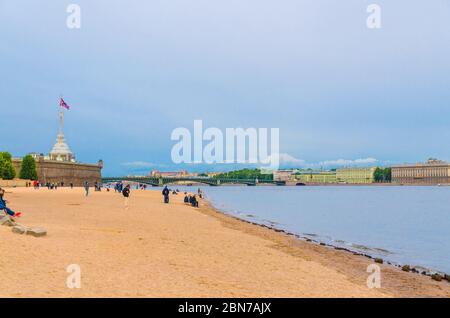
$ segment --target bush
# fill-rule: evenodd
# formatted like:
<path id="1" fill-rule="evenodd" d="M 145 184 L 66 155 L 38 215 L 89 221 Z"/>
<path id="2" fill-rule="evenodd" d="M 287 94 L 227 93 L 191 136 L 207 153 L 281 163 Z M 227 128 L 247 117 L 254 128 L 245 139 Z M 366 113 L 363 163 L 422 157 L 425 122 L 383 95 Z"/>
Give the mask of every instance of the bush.
<path id="1" fill-rule="evenodd" d="M 12 161 L 12 157 L 10 153 L 6 152 L 0 152 L 0 178 L 7 180 L 11 180 L 15 178 L 16 174 Z"/>
<path id="2" fill-rule="evenodd" d="M 20 178 L 23 179 L 33 180 L 37 180 L 37 175 L 36 164 L 34 158 L 30 155 L 28 155 L 23 158 L 21 165 L 20 174 Z"/>

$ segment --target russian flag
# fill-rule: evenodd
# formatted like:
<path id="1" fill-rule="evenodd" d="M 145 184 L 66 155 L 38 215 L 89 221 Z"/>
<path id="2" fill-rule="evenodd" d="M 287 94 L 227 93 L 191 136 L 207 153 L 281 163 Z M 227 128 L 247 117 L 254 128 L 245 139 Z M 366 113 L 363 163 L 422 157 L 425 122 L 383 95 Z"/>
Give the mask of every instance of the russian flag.
<path id="1" fill-rule="evenodd" d="M 70 108 L 70 107 L 61 97 L 60 100 L 60 106 L 66 108 L 68 111 Z"/>

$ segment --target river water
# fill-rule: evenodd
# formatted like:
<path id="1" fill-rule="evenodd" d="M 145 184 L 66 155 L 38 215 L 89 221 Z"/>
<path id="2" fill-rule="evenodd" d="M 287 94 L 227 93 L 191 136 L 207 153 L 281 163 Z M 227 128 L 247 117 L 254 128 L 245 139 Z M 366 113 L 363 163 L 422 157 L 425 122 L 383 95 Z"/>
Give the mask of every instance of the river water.
<path id="1" fill-rule="evenodd" d="M 261 186 L 257 187 L 241 186 L 221 186 L 219 187 L 201 187 L 206 197 L 217 209 L 240 218 L 285 230 L 313 240 L 347 248 L 359 252 L 382 258 L 397 264 L 407 264 L 428 269 L 450 273 L 450 187 L 379 186 Z M 177 188 L 181 190 L 196 191 L 197 187 L 179 187 L 172 184 L 171 189 Z"/>

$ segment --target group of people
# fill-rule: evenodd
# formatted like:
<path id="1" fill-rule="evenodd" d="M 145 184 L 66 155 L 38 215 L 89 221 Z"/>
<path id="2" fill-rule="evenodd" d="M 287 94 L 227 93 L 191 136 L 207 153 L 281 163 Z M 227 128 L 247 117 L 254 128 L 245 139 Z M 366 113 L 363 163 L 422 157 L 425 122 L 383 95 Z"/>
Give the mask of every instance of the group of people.
<path id="1" fill-rule="evenodd" d="M 189 204 L 194 207 L 198 207 L 199 206 L 199 202 L 197 198 L 197 195 L 193 195 L 189 194 L 186 192 L 184 192 L 185 196 L 184 198 L 184 202 L 185 204 Z M 162 191 L 162 195 L 164 196 L 164 203 L 168 204 L 169 202 L 169 195 L 171 191 L 166 185 Z M 173 195 L 177 195 L 179 191 L 178 188 L 177 190 L 173 190 L 172 193 Z M 200 198 L 202 198 L 202 193 L 200 189 L 198 189 L 198 193 Z"/>
<path id="2" fill-rule="evenodd" d="M 6 206 L 7 202 L 4 198 L 5 192 L 5 190 L 1 188 L 0 189 L 0 210 L 4 211 L 9 215 L 12 217 L 16 218 L 21 216 L 21 212 L 15 212 Z"/>
<path id="3" fill-rule="evenodd" d="M 114 185 L 114 191 L 117 193 L 121 193 L 125 198 L 129 197 L 131 190 L 131 188 L 130 184 L 125 185 L 121 182 L 119 182 Z M 108 187 L 109 189 L 109 186 Z"/>
<path id="4" fill-rule="evenodd" d="M 131 186 L 129 184 L 125 186 L 124 185 L 124 184 L 120 182 L 115 184 L 114 188 L 115 192 L 123 193 L 121 194 L 126 198 L 125 205 L 127 208 L 128 206 L 128 199 L 130 195 L 131 190 Z M 170 200 L 169 196 L 172 191 L 172 195 L 177 195 L 179 191 L 178 189 L 174 190 L 170 190 L 166 185 L 162 190 L 162 194 L 164 198 L 164 204 L 168 204 Z M 196 197 L 196 195 L 191 196 L 190 194 L 188 197 L 186 191 L 184 201 L 185 203 L 189 203 L 193 206 L 198 207 L 198 201 Z M 137 189 L 144 189 L 147 187 L 137 186 Z"/>
<path id="5" fill-rule="evenodd" d="M 194 207 L 198 207 L 199 205 L 199 203 L 197 199 L 196 195 L 189 195 L 185 192 L 184 202 L 185 204 L 189 204 Z"/>
<path id="6" fill-rule="evenodd" d="M 130 196 L 131 191 L 131 187 L 128 183 L 125 187 L 123 183 L 120 182 L 115 184 L 114 188 L 115 192 L 121 193 L 125 199 L 125 207 L 128 208 L 128 200 Z M 15 212 L 7 207 L 7 201 L 4 199 L 5 191 L 4 189 L 0 188 L 0 210 L 4 211 L 9 215 L 13 217 L 18 217 L 22 214 L 19 212 Z M 199 207 L 199 202 L 196 195 L 187 194 L 187 192 L 184 192 L 185 196 L 184 199 L 184 203 L 189 204 L 194 207 Z M 162 195 L 164 196 L 164 203 L 169 204 L 169 195 L 171 191 L 166 185 L 162 191 Z M 90 186 L 89 182 L 85 181 L 84 185 L 86 198 L 89 194 L 89 190 Z M 52 183 L 47 183 L 44 185 L 50 189 L 57 189 L 58 184 Z M 94 186 L 96 191 L 101 191 L 101 187 L 99 183 L 96 182 Z M 34 181 L 33 186 L 38 189 L 41 185 L 38 181 Z M 177 195 L 179 191 L 178 189 L 172 191 L 172 194 Z M 198 194 L 201 199 L 202 197 L 202 193 L 200 189 L 198 189 Z M 72 189 L 74 187 L 72 183 L 70 185 Z M 60 186 L 64 186 L 63 181 Z M 146 188 L 141 186 L 141 190 Z"/>
<path id="7" fill-rule="evenodd" d="M 196 195 L 188 195 L 187 192 L 184 192 L 185 196 L 184 199 L 184 203 L 189 204 L 190 204 L 194 207 L 198 207 L 199 203 L 197 199 Z M 178 195 L 179 191 L 178 189 L 174 190 L 170 190 L 166 185 L 162 191 L 162 194 L 164 198 L 164 203 L 168 204 L 169 202 L 169 195 L 172 191 L 172 195 Z M 200 194 L 200 190 L 199 188 L 199 192 Z"/>
<path id="8" fill-rule="evenodd" d="M 121 182 L 119 182 L 115 184 L 114 187 L 114 191 L 120 193 L 121 193 L 124 187 L 123 183 Z"/>
<path id="9" fill-rule="evenodd" d="M 55 190 L 59 187 L 64 187 L 65 183 L 62 181 L 58 183 L 56 182 L 47 182 L 43 184 L 39 181 L 36 180 L 32 182 L 26 182 L 26 187 L 30 187 L 33 186 L 35 190 L 36 189 L 39 189 L 40 187 L 44 187 L 44 186 L 50 190 Z M 69 185 L 72 190 L 75 184 L 71 183 Z"/>

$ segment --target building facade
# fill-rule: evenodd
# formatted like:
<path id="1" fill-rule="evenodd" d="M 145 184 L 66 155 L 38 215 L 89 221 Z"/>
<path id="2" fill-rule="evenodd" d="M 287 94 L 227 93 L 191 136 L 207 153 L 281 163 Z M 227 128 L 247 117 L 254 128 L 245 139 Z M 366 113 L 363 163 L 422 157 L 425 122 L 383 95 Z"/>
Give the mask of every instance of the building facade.
<path id="1" fill-rule="evenodd" d="M 430 159 L 424 163 L 399 165 L 392 167 L 392 182 L 400 184 L 450 184 L 450 164 L 446 162 L 435 159 Z"/>
<path id="2" fill-rule="evenodd" d="M 89 164 L 56 160 L 51 160 L 44 157 L 41 157 L 36 160 L 36 168 L 39 182 L 43 184 L 50 183 L 60 184 L 63 183 L 66 185 L 72 184 L 75 186 L 83 186 L 85 181 L 89 182 L 92 186 L 96 182 L 100 183 L 102 179 L 101 171 L 104 163 L 100 160 L 97 164 Z M 18 175 L 22 159 L 13 159 L 13 163 Z"/>
<path id="3" fill-rule="evenodd" d="M 277 171 L 273 171 L 273 180 L 276 181 L 286 181 L 284 182 L 291 180 L 293 176 L 296 171 L 294 170 L 275 170 Z"/>
<path id="4" fill-rule="evenodd" d="M 155 177 L 184 177 L 189 176 L 189 174 L 187 170 L 176 171 L 170 172 L 162 172 L 157 170 L 153 170 L 150 172 L 150 176 Z"/>
<path id="5" fill-rule="evenodd" d="M 294 175 L 294 180 L 303 183 L 307 184 L 310 183 L 319 183 L 317 184 L 326 183 L 337 183 L 336 174 L 336 172 L 330 171 L 302 171 L 295 174 Z"/>
<path id="6" fill-rule="evenodd" d="M 323 171 L 304 170 L 296 171 L 283 171 L 281 177 L 279 176 L 280 172 L 276 176 L 274 173 L 274 180 L 284 180 L 294 181 L 307 184 L 335 184 L 339 183 L 343 184 L 369 184 L 375 182 L 374 175 L 376 167 L 365 167 L 363 168 L 340 168 L 335 170 Z"/>
<path id="7" fill-rule="evenodd" d="M 368 167 L 358 168 L 354 168 L 341 168 L 336 170 L 336 179 L 337 183 L 361 184 L 369 184 L 375 182 L 374 174 L 377 167 Z"/>

